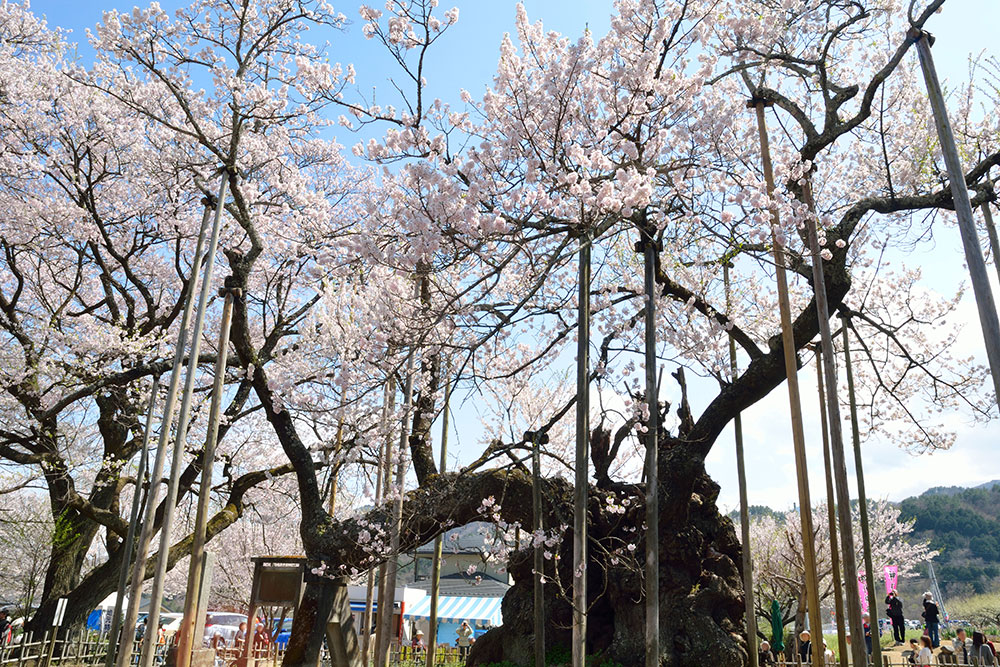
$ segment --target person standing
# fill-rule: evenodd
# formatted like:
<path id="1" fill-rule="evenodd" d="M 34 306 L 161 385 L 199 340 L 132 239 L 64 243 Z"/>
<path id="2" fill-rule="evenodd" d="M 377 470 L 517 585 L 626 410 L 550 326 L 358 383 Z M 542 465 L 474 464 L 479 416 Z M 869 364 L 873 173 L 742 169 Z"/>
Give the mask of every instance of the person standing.
<path id="1" fill-rule="evenodd" d="M 471 639 L 473 632 L 467 621 L 463 621 L 457 630 L 460 660 L 465 661 L 468 657 L 471 645 Z"/>
<path id="2" fill-rule="evenodd" d="M 903 645 L 905 638 L 905 618 L 903 612 L 903 604 L 894 589 L 887 596 L 885 601 L 887 608 L 886 613 L 892 624 L 894 641 L 896 646 Z"/>
<path id="3" fill-rule="evenodd" d="M 258 658 L 265 657 L 269 654 L 271 638 L 263 623 L 257 621 L 252 641 L 253 655 Z"/>
<path id="4" fill-rule="evenodd" d="M 234 647 L 239 650 L 242 650 L 243 646 L 246 641 L 247 629 L 247 621 L 243 621 L 239 623 L 238 629 L 234 637 Z"/>
<path id="5" fill-rule="evenodd" d="M 824 638 L 822 643 L 824 659 L 824 664 L 830 666 L 835 665 L 836 659 L 834 652 L 828 646 Z"/>
<path id="6" fill-rule="evenodd" d="M 870 615 L 866 613 L 862 615 L 864 637 L 867 653 L 870 657 L 872 653 L 872 631 L 870 623 Z"/>
<path id="7" fill-rule="evenodd" d="M 938 648 L 940 644 L 939 625 L 939 620 L 940 613 L 937 604 L 935 603 L 931 592 L 924 593 L 924 612 L 922 613 L 925 623 L 925 628 L 930 639 L 933 648 Z"/>
<path id="8" fill-rule="evenodd" d="M 415 659 L 419 656 L 426 650 L 426 646 L 424 642 L 424 635 L 423 630 L 417 629 L 411 642 L 411 648 Z"/>

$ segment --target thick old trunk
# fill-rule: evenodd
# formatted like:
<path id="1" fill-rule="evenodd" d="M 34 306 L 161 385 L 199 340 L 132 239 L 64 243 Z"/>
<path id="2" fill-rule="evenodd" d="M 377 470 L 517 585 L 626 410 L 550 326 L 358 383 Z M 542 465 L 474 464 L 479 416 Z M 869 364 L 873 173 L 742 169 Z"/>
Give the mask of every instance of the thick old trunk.
<path id="1" fill-rule="evenodd" d="M 660 602 L 661 664 L 678 667 L 711 664 L 727 667 L 740 667 L 746 662 L 745 644 L 741 634 L 743 609 L 739 546 L 731 520 L 720 515 L 715 503 L 719 488 L 702 470 L 696 477 L 685 507 L 665 512 L 660 535 Z M 596 656 L 598 663 L 609 661 L 627 667 L 644 664 L 644 611 L 641 563 L 632 558 L 621 559 L 614 551 L 597 556 L 592 548 L 588 587 L 591 593 L 586 654 Z M 481 665 L 508 660 L 521 665 L 533 664 L 533 641 L 532 566 L 530 550 L 521 550 L 511 560 L 510 571 L 516 581 L 503 600 L 504 625 L 489 632 L 474 645 L 468 665 Z M 550 584 L 545 587 L 546 653 L 554 657 L 569 653 L 571 611 L 569 600 Z M 641 511 L 627 516 L 625 522 L 603 515 L 605 503 L 591 501 L 591 540 L 608 544 L 638 528 L 641 535 Z M 568 553 L 562 553 L 560 579 L 567 584 L 570 580 Z M 639 542 L 634 553 L 641 554 L 644 546 Z"/>
<path id="2" fill-rule="evenodd" d="M 705 473 L 700 460 L 691 458 L 683 446 L 672 440 L 660 454 L 665 485 L 661 493 L 661 602 L 662 664 L 672 666 L 701 665 L 707 659 L 723 667 L 741 667 L 746 657 L 741 634 L 743 608 L 739 545 L 731 521 L 721 516 L 715 504 L 719 488 Z M 623 487 L 613 490 L 592 488 L 589 506 L 591 560 L 588 570 L 591 607 L 588 628 L 588 652 L 627 666 L 642 664 L 643 644 L 642 564 L 637 555 L 643 554 L 642 527 L 644 511 L 641 488 Z M 517 472 L 492 470 L 474 474 L 433 476 L 423 488 L 408 494 L 404 512 L 401 550 L 407 550 L 432 539 L 444 527 L 485 519 L 478 510 L 482 498 L 494 496 L 505 521 L 529 525 L 531 504 L 517 501 L 531 493 L 530 477 Z M 527 548 L 514 553 L 509 564 L 515 583 L 503 600 L 505 625 L 490 632 L 476 644 L 469 664 L 484 664 L 506 660 L 525 665 L 532 663 L 532 552 Z M 548 649 L 568 648 L 572 613 L 569 603 L 572 531 L 552 550 L 559 553 L 559 572 L 554 571 L 553 560 L 546 561 L 546 613 Z M 370 556 L 355 538 L 358 528 L 354 521 L 340 522 L 335 530 L 330 523 L 316 528 L 308 545 L 311 567 L 323 564 L 345 574 L 369 566 Z M 304 593 L 284 665 L 314 664 L 309 647 L 321 641 L 323 624 L 318 620 L 329 611 L 321 605 L 322 587 L 311 582 Z M 572 525 L 572 488 L 560 479 L 542 480 L 546 526 Z M 363 520 L 379 522 L 377 511 Z M 619 499 L 609 504 L 609 496 Z"/>

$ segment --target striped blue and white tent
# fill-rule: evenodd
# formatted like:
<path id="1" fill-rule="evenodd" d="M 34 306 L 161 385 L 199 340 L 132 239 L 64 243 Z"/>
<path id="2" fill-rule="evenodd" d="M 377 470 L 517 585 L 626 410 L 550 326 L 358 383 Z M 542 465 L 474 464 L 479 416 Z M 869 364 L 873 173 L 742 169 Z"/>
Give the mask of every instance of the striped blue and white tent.
<path id="1" fill-rule="evenodd" d="M 443 623 L 459 623 L 463 620 L 473 622 L 487 622 L 493 626 L 502 625 L 502 613 L 501 608 L 502 598 L 496 597 L 467 597 L 439 596 L 438 601 L 438 620 Z M 414 619 L 421 618 L 430 618 L 431 596 L 426 596 L 404 611 L 404 618 Z"/>

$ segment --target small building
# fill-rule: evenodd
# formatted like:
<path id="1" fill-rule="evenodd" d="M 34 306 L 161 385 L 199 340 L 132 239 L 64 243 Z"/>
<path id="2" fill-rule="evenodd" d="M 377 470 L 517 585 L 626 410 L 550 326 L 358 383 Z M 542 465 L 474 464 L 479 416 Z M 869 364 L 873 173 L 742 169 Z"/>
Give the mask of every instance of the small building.
<path id="1" fill-rule="evenodd" d="M 464 575 L 472 581 L 478 575 L 513 584 L 505 569 L 506 563 L 490 557 L 485 547 L 484 532 L 492 530 L 491 525 L 479 521 L 447 531 L 443 536 L 441 572 L 441 578 L 453 575 Z M 413 563 L 412 576 L 414 583 L 430 580 L 434 553 L 434 541 L 420 546 L 412 552 Z"/>
<path id="2" fill-rule="evenodd" d="M 502 625 L 502 598 L 511 585 L 488 575 L 479 575 L 475 578 L 455 573 L 441 577 L 437 613 L 438 626 L 435 640 L 437 644 L 454 645 L 457 639 L 457 630 L 463 620 L 468 622 L 473 627 L 475 636 L 479 636 L 492 627 Z M 413 625 L 412 633 L 418 629 L 424 632 L 428 642 L 431 636 L 430 627 L 431 602 L 430 589 L 431 582 L 429 578 L 409 586 L 425 591 L 427 595 L 405 610 L 402 616 Z"/>

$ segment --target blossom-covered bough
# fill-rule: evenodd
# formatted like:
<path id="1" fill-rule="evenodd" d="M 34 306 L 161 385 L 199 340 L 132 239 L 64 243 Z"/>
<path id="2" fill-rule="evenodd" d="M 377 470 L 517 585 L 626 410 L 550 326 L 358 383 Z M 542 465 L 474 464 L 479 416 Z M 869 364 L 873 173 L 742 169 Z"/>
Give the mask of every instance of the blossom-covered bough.
<path id="1" fill-rule="evenodd" d="M 887 261 L 920 244 L 932 221 L 947 221 L 951 199 L 938 176 L 937 153 L 919 87 L 915 85 L 903 7 L 891 0 L 618 0 L 607 36 L 587 34 L 575 42 L 533 23 L 517 8 L 517 35 L 504 38 L 493 86 L 481 99 L 461 92 L 461 109 L 429 97 L 428 81 L 436 41 L 458 21 L 457 10 L 440 13 L 433 0 L 389 0 L 384 9 L 361 8 L 362 30 L 387 48 L 407 80 L 397 107 L 367 101 L 353 90 L 365 73 L 330 62 L 305 29 L 344 30 L 345 19 L 323 1 L 203 0 L 171 17 L 155 6 L 128 14 L 108 13 L 91 36 L 98 56 L 91 68 L 66 62 L 62 40 L 23 10 L 4 4 L 0 90 L 2 223 L 0 454 L 5 462 L 44 472 L 55 515 L 80 525 L 77 538 L 52 550 L 61 565 L 46 591 L 39 622 L 68 591 L 76 619 L 109 589 L 122 556 L 114 548 L 149 379 L 166 370 L 201 200 L 220 164 L 238 174 L 226 203 L 221 260 L 246 298 L 236 305 L 220 449 L 228 464 L 212 535 L 237 518 L 247 494 L 274 475 L 294 474 L 300 538 L 317 576 L 309 579 L 286 656 L 295 665 L 316 657 L 322 632 L 325 575 L 357 575 L 451 527 L 484 518 L 515 540 L 494 540 L 516 582 L 504 599 L 504 625 L 477 641 L 470 660 L 531 662 L 531 549 L 508 549 L 532 522 L 524 431 L 545 431 L 544 526 L 571 526 L 574 398 L 564 375 L 576 340 L 576 229 L 590 228 L 593 239 L 588 651 L 629 666 L 642 663 L 643 375 L 640 372 L 644 304 L 641 263 L 632 249 L 636 227 L 653 226 L 660 249 L 656 263 L 658 352 L 671 373 L 660 386 L 659 458 L 662 663 L 742 665 L 740 548 L 730 522 L 717 511 L 718 486 L 705 473 L 704 460 L 733 416 L 764 398 L 785 379 L 770 261 L 771 207 L 789 264 L 796 350 L 804 350 L 817 333 L 802 179 L 810 179 L 823 244 L 823 271 L 830 310 L 852 316 L 865 432 L 919 450 L 952 444 L 937 409 L 961 410 L 981 420 L 996 415 L 984 369 L 955 351 L 957 300 L 921 283 L 913 267 L 893 270 Z M 441 369 L 485 417 L 482 450 L 441 474 L 434 460 L 430 427 L 440 409 Z M 569 644 L 572 572 L 568 530 L 520 540 L 546 546 L 546 641 Z M 413 475 L 395 479 L 381 505 L 330 516 L 324 490 L 331 467 L 363 499 L 381 462 L 382 441 L 397 442 L 402 426 L 407 447 L 397 454 Z M 961 109 L 974 204 L 993 200 L 991 169 L 999 161 L 994 115 Z M 769 198 L 758 165 L 754 118 L 744 110 L 749 96 L 774 102 L 771 132 L 778 191 Z M 381 173 L 353 166 L 329 137 L 336 125 L 386 133 L 353 147 L 354 160 L 387 166 Z M 79 588 L 82 557 L 102 529 L 111 555 Z M 413 402 L 381 419 L 385 386 L 405 387 L 412 353 Z M 738 345 L 742 372 L 730 377 L 728 338 Z M 731 264 L 732 295 L 727 308 L 721 266 Z M 183 489 L 197 477 L 197 452 L 190 456 Z M 921 26 L 944 1 L 938 0 L 916 17 Z"/>

